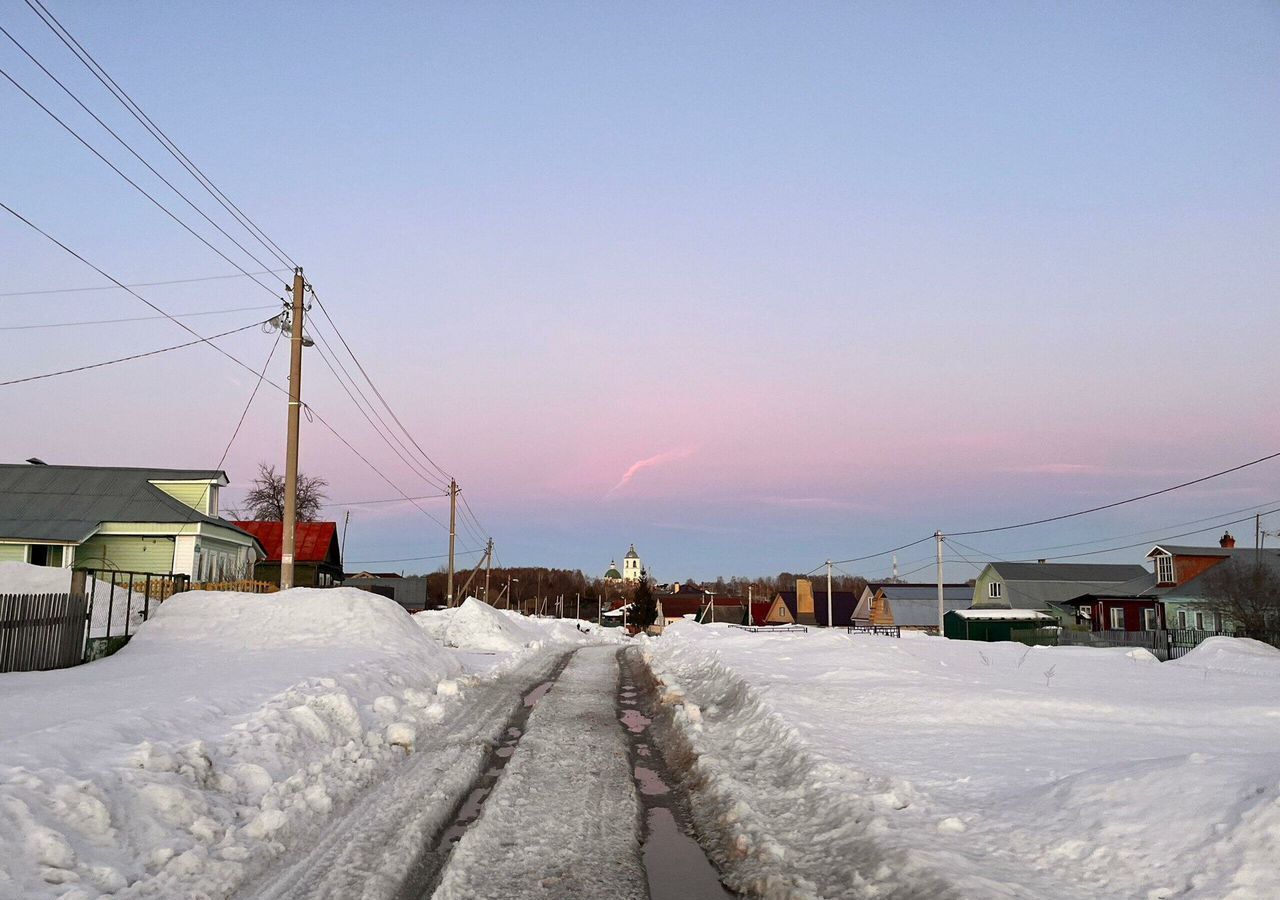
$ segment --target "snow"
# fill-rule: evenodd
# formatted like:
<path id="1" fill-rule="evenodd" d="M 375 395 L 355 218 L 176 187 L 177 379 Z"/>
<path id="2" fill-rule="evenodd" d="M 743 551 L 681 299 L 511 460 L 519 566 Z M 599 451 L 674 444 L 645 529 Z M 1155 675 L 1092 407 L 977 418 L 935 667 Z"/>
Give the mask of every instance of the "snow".
<path id="1" fill-rule="evenodd" d="M 1165 664 L 1121 648 L 1052 647 L 824 633 L 769 635 L 676 623 L 661 638 L 641 641 L 662 687 L 665 715 L 656 727 L 690 752 L 686 783 L 696 792 L 698 824 L 732 887 L 762 894 L 837 897 L 890 896 L 1082 898 L 1272 898 L 1280 895 L 1280 652 L 1248 641 L 1216 638 L 1178 662 Z"/>
<path id="2" fill-rule="evenodd" d="M 116 586 L 113 594 L 111 583 L 92 580 L 93 592 L 92 627 L 91 636 L 98 637 L 107 635 L 107 621 L 110 616 L 112 635 L 124 635 L 127 617 L 129 634 L 135 632 L 143 620 L 143 612 L 146 607 L 144 593 L 131 592 L 122 586 Z M 2 562 L 0 566 L 0 594 L 34 594 L 69 593 L 71 585 L 72 570 L 68 568 L 38 566 L 20 562 Z M 157 602 L 153 598 L 152 607 Z"/>
<path id="3" fill-rule="evenodd" d="M 468 670 L 469 653 L 444 647 L 396 604 L 367 591 L 338 588 L 260 595 L 223 592 L 183 592 L 165 601 L 129 644 L 112 657 L 68 670 L 0 674 L 0 898 L 179 896 L 225 897 L 304 847 L 340 812 L 420 755 L 425 744 L 442 749 L 451 739 L 441 728 L 468 728 L 467 704 L 490 676 Z M 548 637 L 490 660 L 494 671 L 508 671 L 522 659 L 546 655 L 540 648 L 587 637 L 568 623 L 542 627 Z M 505 686 L 491 701 L 498 715 L 516 689 Z"/>
<path id="4" fill-rule="evenodd" d="M 578 620 L 526 617 L 515 611 L 500 610 L 475 598 L 468 598 L 456 609 L 420 612 L 413 617 L 431 637 L 450 647 L 482 652 L 507 653 L 540 646 L 545 642 L 564 644 L 582 644 L 604 640 L 620 640 L 611 630 Z"/>
<path id="5" fill-rule="evenodd" d="M 983 620 L 1008 620 L 1019 621 L 1043 619 L 1054 619 L 1054 617 L 1034 610 L 1022 609 L 1005 609 L 1001 608 L 985 609 L 965 609 L 953 610 L 954 614 L 964 619 Z"/>

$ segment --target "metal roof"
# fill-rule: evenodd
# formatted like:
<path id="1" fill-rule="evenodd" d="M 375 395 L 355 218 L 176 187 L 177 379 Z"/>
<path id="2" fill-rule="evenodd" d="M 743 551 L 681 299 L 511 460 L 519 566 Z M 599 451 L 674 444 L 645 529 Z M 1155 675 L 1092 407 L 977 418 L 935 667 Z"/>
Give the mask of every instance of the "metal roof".
<path id="1" fill-rule="evenodd" d="M 1233 548 L 1228 558 L 1178 586 L 1153 591 L 1160 599 L 1205 599 L 1211 580 L 1219 576 L 1224 566 L 1250 566 L 1258 564 L 1280 575 L 1280 550 L 1273 549 Z"/>
<path id="2" fill-rule="evenodd" d="M 325 563 L 332 556 L 336 565 L 341 566 L 340 551 L 338 544 L 336 522 L 297 522 L 295 528 L 295 563 Z M 257 537 L 262 544 L 266 553 L 266 562 L 280 562 L 282 557 L 284 522 L 245 520 L 232 523 L 238 528 Z"/>
<path id="3" fill-rule="evenodd" d="M 1051 582 L 1064 581 L 1109 584 L 1129 581 L 1148 573 L 1145 567 L 1139 564 L 1056 563 L 993 562 L 989 564 L 1004 581 L 1044 581 Z"/>
<path id="4" fill-rule="evenodd" d="M 217 470 L 185 470 L 13 464 L 0 464 L 0 539 L 78 543 L 88 538 L 105 522 L 142 523 L 207 523 L 241 531 L 225 520 L 202 514 L 149 483 L 153 481 L 215 481 L 227 484 L 225 473 Z"/>

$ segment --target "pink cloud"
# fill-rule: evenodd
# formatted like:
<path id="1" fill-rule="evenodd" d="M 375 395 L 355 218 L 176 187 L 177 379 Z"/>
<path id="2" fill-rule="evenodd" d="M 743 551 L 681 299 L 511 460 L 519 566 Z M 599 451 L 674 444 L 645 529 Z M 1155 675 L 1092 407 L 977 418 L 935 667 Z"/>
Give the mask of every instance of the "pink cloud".
<path id="1" fill-rule="evenodd" d="M 618 482 L 604 496 L 608 498 L 629 484 L 638 473 L 646 469 L 652 468 L 690 457 L 695 453 L 695 448 L 682 448 L 668 451 L 634 462 L 626 471 Z"/>

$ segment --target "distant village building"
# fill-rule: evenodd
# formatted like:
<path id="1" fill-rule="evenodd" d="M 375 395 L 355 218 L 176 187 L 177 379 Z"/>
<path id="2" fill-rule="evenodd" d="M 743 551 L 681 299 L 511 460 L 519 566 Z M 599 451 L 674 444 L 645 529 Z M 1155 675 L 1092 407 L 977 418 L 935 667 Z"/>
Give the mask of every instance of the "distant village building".
<path id="1" fill-rule="evenodd" d="M 624 564 L 620 573 L 615 561 L 611 561 L 610 566 L 603 577 L 606 582 L 633 584 L 639 583 L 642 577 L 643 568 L 641 560 L 632 543 L 624 558 Z"/>

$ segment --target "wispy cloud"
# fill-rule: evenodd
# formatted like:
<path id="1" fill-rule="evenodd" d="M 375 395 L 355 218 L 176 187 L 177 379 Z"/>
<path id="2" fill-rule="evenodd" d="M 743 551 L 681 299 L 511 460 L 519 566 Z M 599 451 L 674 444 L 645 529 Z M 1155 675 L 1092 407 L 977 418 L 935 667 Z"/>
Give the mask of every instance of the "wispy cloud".
<path id="1" fill-rule="evenodd" d="M 681 448 L 671 450 L 637 461 L 630 466 L 619 481 L 606 493 L 605 498 L 610 497 L 630 483 L 638 473 L 646 469 L 652 468 L 690 457 L 694 454 L 696 448 Z"/>

